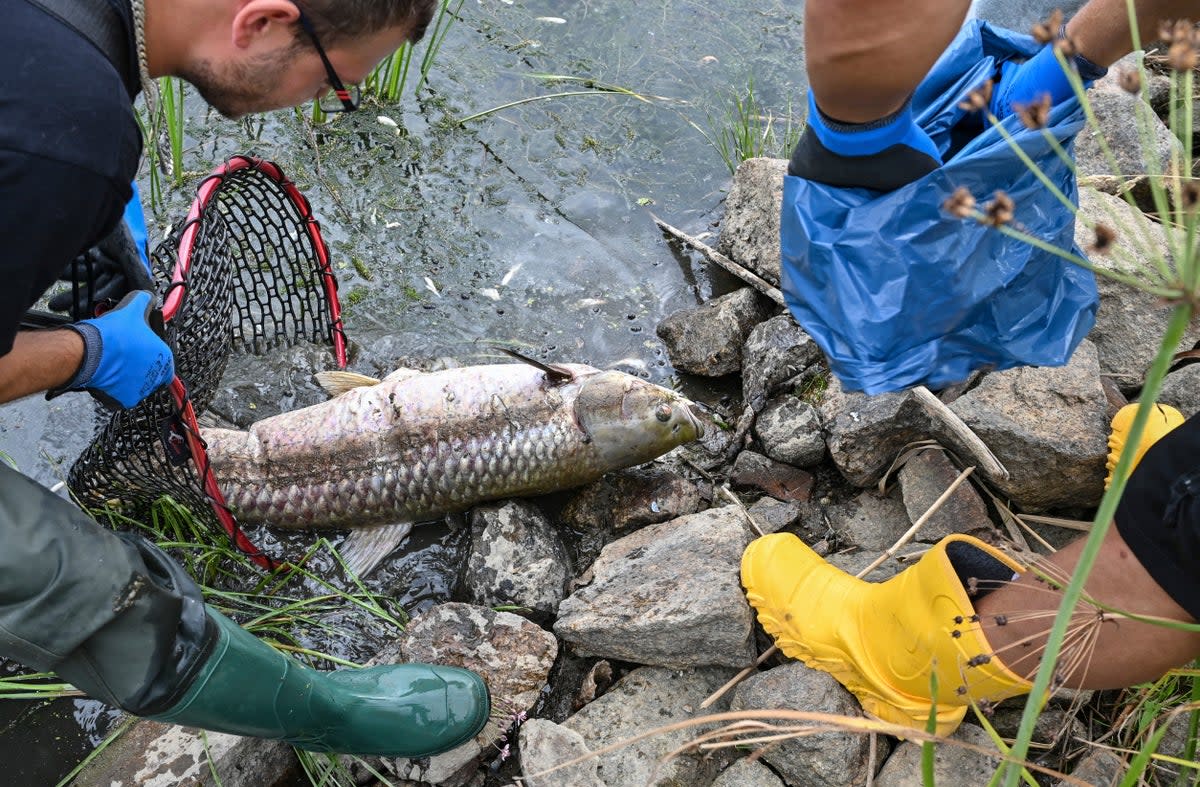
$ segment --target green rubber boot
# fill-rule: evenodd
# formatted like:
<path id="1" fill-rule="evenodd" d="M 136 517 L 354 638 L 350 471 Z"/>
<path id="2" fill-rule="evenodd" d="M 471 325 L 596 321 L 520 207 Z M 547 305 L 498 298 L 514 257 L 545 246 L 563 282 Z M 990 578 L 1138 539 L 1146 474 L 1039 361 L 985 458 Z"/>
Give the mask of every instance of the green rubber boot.
<path id="1" fill-rule="evenodd" d="M 320 752 L 414 758 L 438 754 L 464 744 L 480 732 L 490 715 L 490 698 L 483 680 L 471 671 L 455 667 L 412 664 L 324 672 L 310 669 L 276 651 L 229 619 L 208 608 L 208 615 L 217 623 L 218 635 L 212 654 L 200 668 L 194 681 L 176 706 L 148 718 L 207 730 L 285 741 L 301 749 Z"/>

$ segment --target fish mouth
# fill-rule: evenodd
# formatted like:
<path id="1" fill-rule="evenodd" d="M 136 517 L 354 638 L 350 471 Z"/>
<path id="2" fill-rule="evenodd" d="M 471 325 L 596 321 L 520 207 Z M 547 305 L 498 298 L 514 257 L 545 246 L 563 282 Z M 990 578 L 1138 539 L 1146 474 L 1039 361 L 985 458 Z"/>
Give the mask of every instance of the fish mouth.
<path id="1" fill-rule="evenodd" d="M 699 405 L 687 399 L 681 399 L 682 408 L 687 420 L 696 432 L 696 440 L 705 437 L 706 429 L 703 423 L 696 414 Z"/>

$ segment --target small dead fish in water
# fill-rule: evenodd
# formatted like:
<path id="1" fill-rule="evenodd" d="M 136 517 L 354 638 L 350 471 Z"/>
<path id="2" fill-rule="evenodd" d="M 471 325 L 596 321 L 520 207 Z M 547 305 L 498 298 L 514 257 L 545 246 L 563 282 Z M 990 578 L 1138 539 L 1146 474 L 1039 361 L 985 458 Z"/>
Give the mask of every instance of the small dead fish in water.
<path id="1" fill-rule="evenodd" d="M 644 463 L 704 434 L 691 402 L 672 391 L 624 373 L 575 364 L 545 364 L 522 358 L 523 363 L 471 366 L 426 373 L 401 368 L 381 380 L 346 372 L 319 372 L 318 380 L 335 399 L 258 421 L 247 430 L 203 429 L 210 463 L 227 503 L 243 522 L 291 528 L 348 528 L 354 530 L 342 548 L 349 567 L 361 576 L 373 569 L 409 532 L 413 523 L 433 520 L 485 501 L 546 493 L 586 484 L 613 470 Z"/>

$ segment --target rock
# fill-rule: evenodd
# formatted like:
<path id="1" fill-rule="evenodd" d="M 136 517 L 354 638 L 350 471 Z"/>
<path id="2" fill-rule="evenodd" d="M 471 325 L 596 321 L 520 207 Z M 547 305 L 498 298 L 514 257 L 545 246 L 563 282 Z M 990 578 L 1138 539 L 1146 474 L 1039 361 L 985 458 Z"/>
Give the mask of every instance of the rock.
<path id="1" fill-rule="evenodd" d="M 810 497 L 814 480 L 811 474 L 798 468 L 778 462 L 751 451 L 742 451 L 736 458 L 730 478 L 736 485 L 759 489 L 778 499 L 794 501 L 805 501 Z"/>
<path id="2" fill-rule="evenodd" d="M 876 491 L 864 491 L 852 500 L 842 504 L 826 507 L 829 524 L 845 541 L 871 553 L 877 553 L 887 550 L 909 529 L 910 524 L 904 505 L 898 498 L 880 496 Z"/>
<path id="3" fill-rule="evenodd" d="M 941 450 L 924 450 L 911 457 L 898 474 L 903 502 L 910 521 L 914 524 L 957 478 L 959 472 Z M 976 529 L 989 527 L 991 523 L 986 504 L 969 481 L 962 484 L 925 523 L 914 539 L 921 542 L 936 543 L 949 534 L 969 532 Z"/>
<path id="4" fill-rule="evenodd" d="M 434 607 L 411 621 L 395 646 L 402 658 L 391 658 L 381 653 L 379 661 L 409 661 L 465 667 L 482 675 L 488 686 L 493 702 L 493 718 L 473 741 L 445 753 L 422 760 L 388 759 L 388 767 L 402 778 L 442 785 L 465 784 L 479 759 L 494 746 L 511 722 L 502 714 L 530 710 L 540 697 L 558 652 L 558 643 L 552 635 L 521 616 L 461 603 L 448 603 Z"/>
<path id="5" fill-rule="evenodd" d="M 1157 398 L 1159 402 L 1174 406 L 1186 417 L 1190 417 L 1200 412 L 1200 363 L 1191 363 L 1171 373 L 1164 380 L 1163 386 Z"/>
<path id="6" fill-rule="evenodd" d="M 763 447 L 764 453 L 774 460 L 798 467 L 805 468 L 818 464 L 825 456 L 825 442 L 818 413 L 812 405 L 793 395 L 786 395 L 770 402 L 758 417 L 755 426 L 755 432 Z"/>
<path id="7" fill-rule="evenodd" d="M 747 757 L 736 761 L 722 772 L 710 787 L 784 787 L 784 783 L 780 779 L 769 767 Z"/>
<path id="8" fill-rule="evenodd" d="M 1034 24 L 1046 18 L 1056 9 L 1061 9 L 1069 16 L 1084 5 L 1085 0 L 978 0 L 972 7 L 974 15 L 993 24 L 1027 34 Z"/>
<path id="9" fill-rule="evenodd" d="M 702 711 L 699 705 L 734 675 L 734 670 L 704 668 L 676 671 L 661 667 L 642 667 L 630 673 L 612 687 L 607 693 L 566 720 L 562 726 L 581 735 L 586 746 L 593 751 L 678 722 L 726 710 L 729 702 L 726 696 Z M 609 787 L 644 785 L 663 787 L 709 784 L 733 756 L 721 751 L 711 755 L 688 752 L 663 761 L 667 755 L 714 726 L 708 725 L 660 733 L 620 747 L 599 757 L 598 776 Z"/>
<path id="10" fill-rule="evenodd" d="M 1035 724 L 1033 742 L 1044 750 L 1072 740 L 1087 740 L 1088 731 L 1077 718 L 1073 710 L 1051 707 L 1042 711 Z M 1016 737 L 1025 706 L 1020 702 L 1009 704 L 1003 704 L 993 710 L 990 716 L 989 721 L 1000 735 L 1010 740 Z"/>
<path id="11" fill-rule="evenodd" d="M 1096 787 L 1117 787 L 1121 780 L 1126 770 L 1125 762 L 1114 753 L 1102 748 L 1095 748 L 1083 756 L 1076 764 L 1070 775 L 1086 784 Z M 1078 783 L 1062 780 L 1055 783 L 1054 787 L 1065 787 Z"/>
<path id="12" fill-rule="evenodd" d="M 742 362 L 742 346 L 753 327 L 767 318 L 773 310 L 773 303 L 752 288 L 746 287 L 716 298 L 696 308 L 683 310 L 668 316 L 657 326 L 657 333 L 667 346 L 671 363 L 677 370 L 708 377 L 715 377 L 739 372 Z"/>
<path id="13" fill-rule="evenodd" d="M 716 249 L 777 287 L 780 282 L 780 213 L 783 183 L 788 163 L 785 159 L 751 158 L 742 162 L 735 172 L 731 189 L 725 201 L 725 210 Z"/>
<path id="14" fill-rule="evenodd" d="M 848 787 L 866 782 L 869 753 L 869 738 L 865 735 L 835 731 L 796 738 L 773 744 L 762 752 L 762 758 L 776 770 L 790 787 Z M 862 716 L 857 700 L 830 675 L 793 662 L 755 674 L 738 685 L 730 704 L 730 710 L 777 709 L 816 712 L 855 717 Z"/>
<path id="15" fill-rule="evenodd" d="M 841 551 L 827 556 L 826 560 L 832 565 L 853 576 L 857 576 L 864 570 L 878 559 L 880 552 L 871 552 L 855 549 L 856 550 Z M 894 576 L 908 567 L 893 558 L 885 561 L 863 578 L 868 581 L 882 582 Z"/>
<path id="16" fill-rule="evenodd" d="M 470 601 L 481 606 L 515 605 L 550 615 L 556 613 L 573 572 L 566 549 L 557 531 L 537 507 L 517 499 L 500 503 L 475 507 L 470 514 L 473 548 L 468 558 L 464 581 Z"/>
<path id="17" fill-rule="evenodd" d="M 845 392 L 836 377 L 831 377 L 825 396 L 818 408 L 826 435 L 826 444 L 836 467 L 851 484 L 862 487 L 874 486 L 906 445 L 930 437 L 930 420 L 923 407 L 906 391 L 869 396 L 860 392 Z"/>
<path id="18" fill-rule="evenodd" d="M 607 787 L 598 776 L 598 758 L 592 758 L 571 766 L 540 775 L 534 775 L 591 752 L 578 732 L 547 720 L 535 718 L 521 724 L 519 736 L 520 761 L 525 786 L 535 787 Z"/>
<path id="19" fill-rule="evenodd" d="M 1101 302 L 1095 326 L 1088 337 L 1099 353 L 1101 373 L 1112 377 L 1127 395 L 1133 394 L 1142 384 L 1145 373 L 1159 348 L 1171 313 L 1156 297 L 1102 276 L 1096 276 Z M 1156 265 L 1143 239 L 1149 237 L 1149 246 L 1156 255 L 1166 254 L 1167 240 L 1160 225 L 1151 222 L 1120 199 L 1086 188 L 1080 190 L 1080 214 L 1114 228 L 1127 228 L 1136 232 L 1133 239 L 1119 233 L 1114 249 L 1107 255 L 1088 254 L 1091 263 L 1109 270 L 1130 273 Z M 1176 350 L 1190 349 L 1200 338 L 1200 324 L 1192 323 Z M 1085 250 L 1094 242 L 1083 222 L 1077 222 L 1075 242 Z"/>
<path id="20" fill-rule="evenodd" d="M 1183 146 L 1154 112 L 1153 108 L 1139 97 L 1109 83 L 1098 83 L 1088 90 L 1088 98 L 1100 129 L 1087 126 L 1077 135 L 1075 149 L 1078 175 L 1082 177 L 1094 175 L 1113 175 L 1128 177 L 1170 171 L 1172 156 L 1183 156 Z M 1102 150 L 1099 139 L 1102 134 L 1115 161 L 1115 171 Z M 1149 149 L 1143 144 L 1142 125 L 1147 127 L 1150 138 Z M 1147 160 L 1154 162 L 1153 168 L 1147 164 Z"/>
<path id="21" fill-rule="evenodd" d="M 765 495 L 748 507 L 748 513 L 762 530 L 764 534 L 776 532 L 794 525 L 800 521 L 802 510 L 802 504 L 792 501 L 781 501 Z"/>
<path id="22" fill-rule="evenodd" d="M 993 757 L 948 742 L 936 743 L 934 759 L 934 783 L 942 787 L 975 787 L 986 784 L 999 764 L 999 754 Z M 898 746 L 881 769 L 875 781 L 876 787 L 922 787 L 921 745 L 913 742 L 905 742 Z M 950 741 L 958 741 L 996 752 L 996 747 L 983 729 L 971 724 L 964 724 L 950 737 Z"/>
<path id="23" fill-rule="evenodd" d="M 298 783 L 302 776 L 300 765 L 293 748 L 286 743 L 197 730 L 141 719 L 91 759 L 71 783 L 83 787 L 109 787 L 115 785 L 146 787 L 175 787 L 186 784 L 190 787 L 284 787 Z"/>
<path id="24" fill-rule="evenodd" d="M 707 506 L 698 487 L 677 473 L 653 464 L 615 472 L 585 487 L 569 500 L 560 515 L 561 523 L 578 534 L 577 565 L 590 565 L 603 546 L 613 540 L 615 535 L 703 510 Z"/>
<path id="25" fill-rule="evenodd" d="M 1095 346 L 1084 340 L 1066 366 L 1054 368 L 1020 368 L 987 374 L 979 385 L 949 405 L 1005 465 L 1011 476 L 1006 480 L 995 480 L 995 485 L 1026 511 L 1094 507 L 1101 497 L 1107 449 L 1107 401 L 1099 381 L 1099 369 Z"/>
<path id="26" fill-rule="evenodd" d="M 591 569 L 593 581 L 563 601 L 553 630 L 582 653 L 644 664 L 677 667 L 717 665 L 741 668 L 753 662 L 756 655 L 752 639 L 753 615 L 740 585 L 740 558 L 751 537 L 740 514 L 733 506 L 709 510 L 647 527 L 606 546 Z"/>
<path id="27" fill-rule="evenodd" d="M 743 400 L 756 412 L 762 409 L 775 390 L 821 363 L 823 359 L 820 349 L 811 338 L 794 320 L 788 312 L 776 316 L 754 327 L 746 340 L 742 353 L 743 363 L 742 374 Z"/>

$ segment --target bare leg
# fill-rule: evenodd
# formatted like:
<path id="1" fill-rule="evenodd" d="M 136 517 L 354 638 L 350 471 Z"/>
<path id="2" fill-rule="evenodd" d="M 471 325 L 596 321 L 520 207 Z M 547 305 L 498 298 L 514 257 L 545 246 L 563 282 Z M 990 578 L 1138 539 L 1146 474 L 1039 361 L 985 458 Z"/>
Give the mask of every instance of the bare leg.
<path id="1" fill-rule="evenodd" d="M 1076 614 L 1080 625 L 1075 651 L 1084 657 L 1075 659 L 1066 647 L 1060 660 L 1067 687 L 1099 689 L 1119 688 L 1154 679 L 1200 655 L 1200 633 L 1182 631 L 1107 615 L 1103 623 L 1095 623 L 1096 613 L 1092 610 Z M 1019 581 L 995 590 L 976 604 L 985 631 L 992 648 L 1014 673 L 1032 677 L 1062 595 L 1034 577 L 1034 572 L 1027 572 Z M 1191 623 L 1196 621 L 1167 595 L 1132 553 L 1114 526 L 1109 529 L 1085 586 L 1085 594 L 1103 604 L 1121 611 Z M 1068 575 L 1074 570 L 1085 540 L 1079 539 L 1050 557 L 1048 574 Z M 1085 646 L 1081 641 L 1088 633 L 1096 639 Z M 997 626 L 996 617 L 1001 616 L 1008 622 Z"/>
<path id="2" fill-rule="evenodd" d="M 805 9 L 805 52 L 809 82 L 818 105 L 825 114 L 847 123 L 864 123 L 884 117 L 900 109 L 959 30 L 970 6 L 970 0 L 809 0 Z"/>

